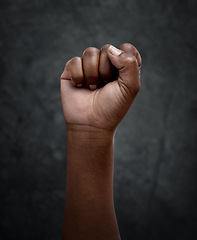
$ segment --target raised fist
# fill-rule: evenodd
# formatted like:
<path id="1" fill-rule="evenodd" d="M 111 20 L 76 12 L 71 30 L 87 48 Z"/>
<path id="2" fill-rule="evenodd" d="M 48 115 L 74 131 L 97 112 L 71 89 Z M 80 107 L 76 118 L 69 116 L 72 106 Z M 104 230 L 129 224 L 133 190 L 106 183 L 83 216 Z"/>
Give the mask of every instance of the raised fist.
<path id="1" fill-rule="evenodd" d="M 123 43 L 118 50 L 113 46 L 108 44 L 103 46 L 101 50 L 93 47 L 90 47 L 85 50 L 82 57 L 75 57 L 67 62 L 64 71 L 61 76 L 61 98 L 64 116 L 67 126 L 78 127 L 88 126 L 106 130 L 115 130 L 118 124 L 125 115 L 131 106 L 140 88 L 140 70 L 142 61 L 138 50 L 132 45 L 128 43 Z"/>

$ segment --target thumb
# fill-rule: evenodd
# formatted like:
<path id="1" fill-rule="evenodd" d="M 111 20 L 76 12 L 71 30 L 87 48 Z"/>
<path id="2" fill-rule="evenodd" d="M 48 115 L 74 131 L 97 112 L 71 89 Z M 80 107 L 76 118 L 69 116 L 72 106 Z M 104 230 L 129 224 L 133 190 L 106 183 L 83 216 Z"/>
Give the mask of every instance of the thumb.
<path id="1" fill-rule="evenodd" d="M 133 95 L 135 96 L 138 92 L 140 88 L 141 85 L 140 80 L 140 69 L 139 64 L 136 57 L 132 54 L 127 53 L 119 49 L 118 49 L 111 45 L 108 49 L 107 53 L 109 58 L 111 62 L 118 70 L 119 74 L 118 78 L 119 84 L 119 86 L 124 88 L 128 93 Z"/>

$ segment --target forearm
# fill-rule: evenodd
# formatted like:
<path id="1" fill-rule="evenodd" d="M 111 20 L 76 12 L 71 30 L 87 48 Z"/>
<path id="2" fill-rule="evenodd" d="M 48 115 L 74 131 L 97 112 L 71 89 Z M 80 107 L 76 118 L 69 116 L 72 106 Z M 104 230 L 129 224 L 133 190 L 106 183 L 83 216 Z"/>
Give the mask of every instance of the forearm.
<path id="1" fill-rule="evenodd" d="M 113 166 L 114 136 L 113 132 L 100 130 L 96 128 L 88 127 L 82 129 L 81 126 L 67 126 L 67 172 L 66 197 L 63 227 L 63 240 L 90 240 L 100 240 L 111 239 L 115 240 L 120 238 L 115 213 L 113 199 Z"/>
<path id="2" fill-rule="evenodd" d="M 63 240 L 120 240 L 119 232 L 114 209 L 113 198 L 113 165 L 114 131 L 107 131 L 103 129 L 115 129 L 126 114 L 130 108 L 140 88 L 140 78 L 141 58 L 139 52 L 132 44 L 126 43 L 121 45 L 118 49 L 111 45 L 107 44 L 103 46 L 100 50 L 91 46 L 85 50 L 82 57 L 74 57 L 67 62 L 61 77 L 61 98 L 64 115 L 65 120 L 67 124 L 67 172 L 66 195 L 65 209 L 63 225 Z"/>

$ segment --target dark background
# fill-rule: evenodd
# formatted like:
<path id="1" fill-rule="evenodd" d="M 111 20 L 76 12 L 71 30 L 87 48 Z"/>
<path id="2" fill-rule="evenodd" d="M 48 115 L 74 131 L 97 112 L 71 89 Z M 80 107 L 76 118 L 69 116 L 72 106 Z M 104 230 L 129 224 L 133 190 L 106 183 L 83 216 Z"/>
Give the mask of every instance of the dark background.
<path id="1" fill-rule="evenodd" d="M 1 210 L 0 217 L 1 225 L 0 236 L 1 240 L 20 239 L 53 240 L 60 239 L 61 233 L 65 192 L 66 166 L 66 131 L 61 106 L 59 88 L 59 77 L 67 60 L 74 56 L 81 56 L 84 49 L 90 46 L 101 48 L 105 43 L 110 43 L 118 47 L 123 42 L 133 43 L 139 50 L 143 58 L 142 79 L 142 87 L 133 107 L 119 127 L 116 135 L 115 146 L 114 193 L 116 211 L 122 240 L 139 239 L 161 240 L 166 239 L 190 240 L 197 239 L 197 168 L 196 151 L 197 93 L 196 77 L 197 40 L 196 1 L 170 0 L 163 1 L 153 0 L 148 1 L 128 0 L 83 1 L 79 0 L 66 1 L 60 0 L 52 1 L 0 0 L 0 55 L 0 146 Z"/>

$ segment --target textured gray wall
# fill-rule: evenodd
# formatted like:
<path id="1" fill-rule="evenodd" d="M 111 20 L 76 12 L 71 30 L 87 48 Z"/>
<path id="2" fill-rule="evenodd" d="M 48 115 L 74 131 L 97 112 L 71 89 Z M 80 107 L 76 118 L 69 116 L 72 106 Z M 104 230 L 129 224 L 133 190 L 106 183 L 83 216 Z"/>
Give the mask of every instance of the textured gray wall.
<path id="1" fill-rule="evenodd" d="M 55 0 L 57 1 L 0 0 L 0 21 L 1 27 L 0 36 L 0 107 L 1 111 L 0 120 L 1 139 L 0 144 L 1 212 L 0 216 L 1 224 L 0 238 L 4 240 L 17 239 L 51 240 L 60 239 L 62 223 L 65 192 L 66 164 L 66 129 L 62 113 L 59 90 L 59 77 L 67 60 L 76 55 L 81 55 L 84 49 L 90 46 L 101 48 L 106 42 L 118 46 L 124 42 L 131 42 L 140 50 L 143 59 L 142 78 L 142 88 L 131 111 L 119 126 L 116 136 L 115 146 L 114 193 L 116 209 L 122 240 L 139 239 L 163 240 L 168 239 L 190 240 L 197 239 L 197 173 L 196 147 L 197 93 L 196 77 L 197 40 L 196 1 L 171 0 L 161 1 L 156 0 L 144 1 L 137 0 L 71 1 Z"/>

